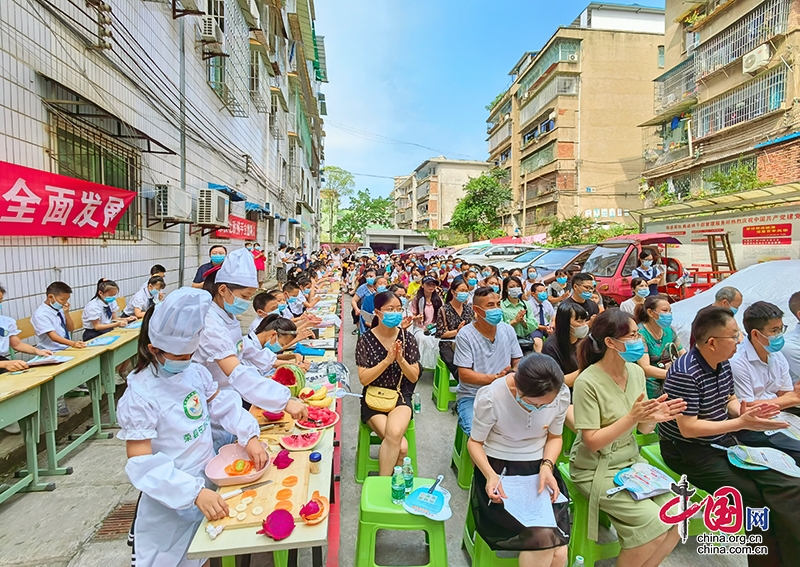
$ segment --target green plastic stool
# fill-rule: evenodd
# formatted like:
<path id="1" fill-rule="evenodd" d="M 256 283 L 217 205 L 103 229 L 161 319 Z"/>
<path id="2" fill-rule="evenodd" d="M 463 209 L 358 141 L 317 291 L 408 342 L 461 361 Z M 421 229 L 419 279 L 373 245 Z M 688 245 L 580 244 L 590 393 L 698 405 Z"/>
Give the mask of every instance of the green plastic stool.
<path id="1" fill-rule="evenodd" d="M 433 382 L 432 398 L 438 411 L 443 412 L 448 411 L 449 403 L 456 401 L 456 393 L 450 390 L 451 387 L 457 386 L 458 382 L 452 377 L 449 370 L 443 360 L 439 356 L 434 373 Z"/>
<path id="2" fill-rule="evenodd" d="M 474 468 L 472 461 L 467 448 L 467 443 L 468 437 L 459 424 L 457 428 L 452 454 L 451 465 L 455 470 L 457 474 L 457 484 L 461 489 L 468 490 L 471 484 Z"/>
<path id="3" fill-rule="evenodd" d="M 379 461 L 370 457 L 370 447 L 373 445 L 381 445 L 381 440 L 375 432 L 373 432 L 367 424 L 360 422 L 356 457 L 356 482 L 362 484 L 368 476 L 370 472 L 379 472 Z M 408 456 L 411 458 L 414 471 L 418 472 L 417 463 L 417 456 L 415 430 L 415 419 L 411 419 L 405 435 L 408 445 Z"/>
<path id="4" fill-rule="evenodd" d="M 562 451 L 557 460 L 557 464 L 563 462 L 568 463 L 572 446 L 576 440 L 577 434 L 570 429 L 564 423 L 562 434 Z"/>
<path id="5" fill-rule="evenodd" d="M 445 527 L 445 523 L 441 521 L 434 521 L 422 516 L 410 514 L 400 505 L 393 504 L 391 500 L 391 477 L 369 477 L 365 479 L 361 494 L 355 567 L 376 567 L 375 554 L 377 531 L 382 530 L 409 531 L 421 531 L 425 532 L 429 550 L 429 562 L 424 567 L 448 567 Z M 414 478 L 414 487 L 431 486 L 434 481 L 430 479 Z"/>
<path id="6" fill-rule="evenodd" d="M 473 515 L 471 503 L 472 501 L 472 485 L 470 485 L 470 496 L 467 507 L 467 514 L 462 539 L 462 546 L 468 553 L 472 561 L 472 567 L 518 567 L 518 557 L 504 558 L 499 558 L 477 532 Z"/>
<path id="7" fill-rule="evenodd" d="M 656 430 L 651 433 L 647 434 L 638 433 L 638 428 L 634 433 L 634 435 L 637 445 L 640 449 L 643 447 L 659 443 L 659 436 Z"/>
<path id="8" fill-rule="evenodd" d="M 569 557 L 568 564 L 572 564 L 576 556 L 583 556 L 586 567 L 593 567 L 597 561 L 618 557 L 621 548 L 617 540 L 606 543 L 598 543 L 589 539 L 588 534 L 589 502 L 574 484 L 569 474 L 569 463 L 559 463 L 558 468 L 567 487 L 572 504 L 573 515 L 572 530 L 569 543 Z"/>

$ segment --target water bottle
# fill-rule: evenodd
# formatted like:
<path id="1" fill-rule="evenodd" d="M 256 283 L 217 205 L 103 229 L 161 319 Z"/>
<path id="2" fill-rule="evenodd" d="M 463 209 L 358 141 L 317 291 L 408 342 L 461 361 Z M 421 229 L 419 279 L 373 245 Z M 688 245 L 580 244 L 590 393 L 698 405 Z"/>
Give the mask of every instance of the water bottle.
<path id="1" fill-rule="evenodd" d="M 414 413 L 420 413 L 421 409 L 421 398 L 419 393 L 415 392 L 413 395 L 413 409 Z"/>
<path id="2" fill-rule="evenodd" d="M 330 384 L 336 384 L 337 380 L 336 365 L 332 362 L 328 362 L 326 366 L 327 379 Z"/>
<path id="3" fill-rule="evenodd" d="M 401 466 L 394 466 L 394 472 L 391 479 L 391 495 L 393 504 L 400 505 L 404 504 L 405 494 L 405 483 Z"/>
<path id="4" fill-rule="evenodd" d="M 413 491 L 414 472 L 410 457 L 405 457 L 403 461 L 402 472 L 404 481 L 405 491 L 405 497 L 407 498 L 409 494 Z"/>
<path id="5" fill-rule="evenodd" d="M 576 556 L 574 561 L 572 565 L 572 567 L 584 567 L 584 559 L 582 556 L 578 555 L 579 556 Z"/>

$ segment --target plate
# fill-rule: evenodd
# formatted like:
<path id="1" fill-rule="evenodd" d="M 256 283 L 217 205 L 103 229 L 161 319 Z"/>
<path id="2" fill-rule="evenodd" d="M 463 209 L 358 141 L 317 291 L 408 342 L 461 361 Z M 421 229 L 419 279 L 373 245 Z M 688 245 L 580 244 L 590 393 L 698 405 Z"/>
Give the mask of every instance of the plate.
<path id="1" fill-rule="evenodd" d="M 305 426 L 298 421 L 295 422 L 295 426 L 300 429 L 307 430 L 320 430 L 335 426 L 339 422 L 340 418 L 340 414 L 333 412 L 336 416 L 334 422 L 329 425 L 325 426 L 316 426 L 312 427 L 308 426 Z"/>

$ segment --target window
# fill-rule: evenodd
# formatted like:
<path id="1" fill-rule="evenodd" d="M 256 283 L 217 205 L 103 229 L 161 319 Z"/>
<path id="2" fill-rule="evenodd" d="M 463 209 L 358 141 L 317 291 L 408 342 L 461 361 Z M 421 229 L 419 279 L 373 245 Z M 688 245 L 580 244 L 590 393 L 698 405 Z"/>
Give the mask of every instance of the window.
<path id="1" fill-rule="evenodd" d="M 658 49 L 658 57 L 657 62 L 659 68 L 664 68 L 665 66 L 665 46 L 659 44 Z"/>
<path id="2" fill-rule="evenodd" d="M 55 149 L 53 157 L 57 163 L 59 174 L 135 192 L 140 192 L 141 153 L 138 149 L 117 142 L 104 135 L 98 130 L 74 123 L 54 114 L 52 118 L 52 124 L 55 135 Z M 136 240 L 140 237 L 139 216 L 139 201 L 137 197 L 121 217 L 115 233 L 104 234 L 105 239 Z"/>
<path id="3" fill-rule="evenodd" d="M 521 175 L 525 175 L 534 171 L 555 160 L 555 143 L 551 143 L 551 144 L 535 152 L 521 162 Z"/>
<path id="4" fill-rule="evenodd" d="M 549 70 L 553 64 L 562 61 L 577 62 L 579 58 L 580 43 L 579 40 L 556 40 L 545 52 L 538 54 L 533 65 L 521 80 L 517 96 L 521 98 L 534 83 Z"/>

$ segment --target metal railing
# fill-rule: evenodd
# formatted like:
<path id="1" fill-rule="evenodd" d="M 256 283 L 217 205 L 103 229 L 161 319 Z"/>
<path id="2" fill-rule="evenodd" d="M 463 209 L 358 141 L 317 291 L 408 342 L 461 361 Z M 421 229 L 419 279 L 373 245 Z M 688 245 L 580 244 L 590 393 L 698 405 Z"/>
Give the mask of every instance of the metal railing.
<path id="1" fill-rule="evenodd" d="M 654 82 L 654 114 L 659 114 L 689 98 L 697 97 L 697 86 L 695 64 L 695 56 L 691 56 L 659 77 Z"/>
<path id="2" fill-rule="evenodd" d="M 535 118 L 538 114 L 547 104 L 558 96 L 563 95 L 577 95 L 578 89 L 578 81 L 577 77 L 571 76 L 557 76 L 540 89 L 536 94 L 520 111 L 520 123 L 522 127 Z"/>
<path id="3" fill-rule="evenodd" d="M 555 143 L 551 143 L 551 144 L 537 151 L 520 162 L 520 174 L 524 176 L 539 169 L 545 165 L 555 160 Z"/>
<path id="4" fill-rule="evenodd" d="M 500 129 L 491 136 L 488 142 L 488 151 L 491 153 L 504 142 L 510 138 L 512 133 L 512 124 L 509 119 L 506 124 L 500 127 Z"/>
<path id="5" fill-rule="evenodd" d="M 537 55 L 535 60 L 529 71 L 524 75 L 520 81 L 520 86 L 517 92 L 518 98 L 522 98 L 524 94 L 554 63 L 563 62 L 578 62 L 580 49 L 580 41 L 572 39 L 561 39 L 555 41 L 545 52 Z"/>

